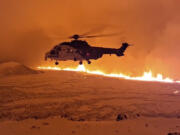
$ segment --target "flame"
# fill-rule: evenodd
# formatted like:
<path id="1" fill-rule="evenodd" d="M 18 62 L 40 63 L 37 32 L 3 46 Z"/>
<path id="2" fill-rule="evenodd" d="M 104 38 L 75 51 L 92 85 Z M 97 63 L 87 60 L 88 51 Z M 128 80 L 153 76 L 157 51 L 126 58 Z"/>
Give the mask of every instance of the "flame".
<path id="1" fill-rule="evenodd" d="M 159 82 L 174 83 L 180 83 L 180 81 L 174 81 L 173 79 L 169 78 L 164 78 L 162 74 L 157 74 L 157 76 L 153 76 L 152 73 L 152 71 L 146 72 L 144 72 L 143 76 L 137 77 L 132 77 L 121 73 L 117 74 L 119 73 L 112 73 L 108 74 L 98 70 L 94 71 L 89 71 L 91 70 L 86 69 L 84 65 L 80 65 L 76 68 L 68 68 L 52 67 L 38 67 L 38 69 L 43 70 L 57 70 L 70 71 L 83 72 L 87 73 L 92 74 L 100 75 L 108 77 L 123 78 L 123 79 L 132 80 L 147 81 L 155 81 Z"/>

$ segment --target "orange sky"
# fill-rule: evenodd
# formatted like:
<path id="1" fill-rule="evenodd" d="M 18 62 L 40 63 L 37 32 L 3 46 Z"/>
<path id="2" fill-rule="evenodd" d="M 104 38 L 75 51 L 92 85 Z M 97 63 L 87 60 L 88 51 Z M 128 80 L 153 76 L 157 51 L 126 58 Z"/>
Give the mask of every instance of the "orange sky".
<path id="1" fill-rule="evenodd" d="M 9 60 L 16 60 L 22 63 L 32 66 L 37 66 L 44 63 L 44 53 L 50 49 L 56 44 L 65 40 L 69 36 L 76 33 L 81 34 L 93 30 L 95 34 L 119 32 L 123 34 L 115 37 L 93 39 L 87 40 L 91 45 L 98 46 L 119 48 L 123 40 L 127 41 L 135 45 L 128 49 L 125 57 L 120 58 L 113 56 L 106 56 L 99 60 L 93 61 L 89 68 L 96 68 L 106 70 L 107 72 L 116 71 L 133 74 L 139 74 L 148 69 L 152 69 L 155 72 L 159 72 L 164 73 L 171 77 L 180 78 L 180 73 L 178 72 L 180 68 L 180 52 L 179 54 L 180 47 L 179 42 L 180 44 L 180 7 L 179 9 L 180 1 L 178 0 L 109 0 L 29 0 L 0 0 L 0 7 L 0 61 Z M 71 64 L 68 61 L 65 65 Z"/>

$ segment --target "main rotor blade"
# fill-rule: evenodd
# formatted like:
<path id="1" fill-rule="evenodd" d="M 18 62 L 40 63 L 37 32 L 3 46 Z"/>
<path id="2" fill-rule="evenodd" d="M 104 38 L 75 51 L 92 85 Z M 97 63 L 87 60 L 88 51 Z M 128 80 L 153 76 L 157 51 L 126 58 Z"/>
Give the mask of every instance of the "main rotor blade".
<path id="1" fill-rule="evenodd" d="M 111 34 L 106 34 L 98 35 L 86 36 L 81 36 L 81 38 L 91 38 L 102 37 L 115 36 L 121 34 L 119 33 L 113 33 Z"/>
<path id="2" fill-rule="evenodd" d="M 93 34 L 95 34 L 101 32 L 105 29 L 105 26 L 101 27 L 92 29 L 91 30 L 80 35 L 81 36 L 87 36 Z"/>

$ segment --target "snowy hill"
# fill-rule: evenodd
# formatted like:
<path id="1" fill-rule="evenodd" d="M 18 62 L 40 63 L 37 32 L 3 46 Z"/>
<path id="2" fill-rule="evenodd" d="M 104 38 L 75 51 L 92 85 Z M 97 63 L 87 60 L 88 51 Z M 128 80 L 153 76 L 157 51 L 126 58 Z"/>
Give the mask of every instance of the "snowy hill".
<path id="1" fill-rule="evenodd" d="M 0 66 L 0 74 L 1 78 L 3 76 L 18 75 L 34 74 L 36 74 L 40 72 L 35 70 L 34 70 L 22 64 L 15 62 L 8 62 L 4 63 L 1 63 Z"/>

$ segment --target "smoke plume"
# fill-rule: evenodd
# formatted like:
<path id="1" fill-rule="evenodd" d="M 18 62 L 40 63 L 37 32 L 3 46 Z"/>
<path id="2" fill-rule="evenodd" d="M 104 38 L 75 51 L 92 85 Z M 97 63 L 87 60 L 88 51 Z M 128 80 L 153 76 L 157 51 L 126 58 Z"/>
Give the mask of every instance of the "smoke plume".
<path id="1" fill-rule="evenodd" d="M 180 66 L 179 57 L 180 57 L 179 48 L 180 38 L 178 37 L 180 34 L 180 8 L 179 10 L 180 0 L 135 0 L 97 0 L 37 0 L 26 1 L 22 0 L 0 0 L 0 7 L 0 61 L 13 60 L 32 66 L 37 66 L 44 63 L 44 54 L 56 44 L 63 41 L 68 37 L 76 33 L 81 34 L 88 32 L 93 34 L 122 33 L 118 36 L 93 39 L 88 40 L 89 44 L 96 46 L 120 48 L 121 42 L 126 41 L 134 45 L 128 49 L 125 57 L 120 58 L 113 56 L 112 57 L 106 56 L 97 61 L 93 61 L 91 66 L 88 68 L 96 68 L 104 70 L 108 72 L 122 72 L 134 75 L 139 74 L 146 70 L 152 69 L 155 72 L 160 72 L 173 77 L 180 78 L 180 74 L 178 70 Z"/>

